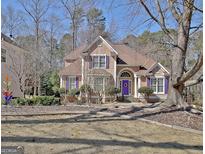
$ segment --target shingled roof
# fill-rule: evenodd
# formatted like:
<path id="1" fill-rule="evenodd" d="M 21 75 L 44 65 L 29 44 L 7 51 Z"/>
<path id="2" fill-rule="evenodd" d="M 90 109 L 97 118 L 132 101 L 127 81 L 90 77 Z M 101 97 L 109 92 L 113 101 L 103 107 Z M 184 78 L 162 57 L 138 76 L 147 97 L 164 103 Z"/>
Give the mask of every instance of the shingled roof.
<path id="1" fill-rule="evenodd" d="M 118 57 L 124 61 L 126 63 L 131 66 L 142 66 L 148 69 L 158 62 L 140 53 L 124 44 L 114 44 L 107 40 L 101 37 L 99 37 L 94 41 L 91 43 L 94 44 L 94 42 L 98 41 L 101 39 L 102 41 L 106 41 L 106 42 L 110 48 L 114 48 L 112 49 L 117 52 Z M 81 64 L 80 57 L 82 53 L 87 52 L 89 51 L 85 49 L 87 49 L 91 46 L 82 45 L 82 46 L 76 49 L 72 52 L 65 56 L 64 60 L 75 60 L 75 62 L 68 66 L 62 69 L 60 72 L 61 75 L 80 75 L 81 73 Z"/>
<path id="2" fill-rule="evenodd" d="M 112 46 L 118 53 L 118 57 L 128 64 L 128 65 L 133 66 L 143 66 L 148 69 L 149 68 L 155 64 L 156 63 L 157 63 L 156 61 L 148 57 L 147 57 L 131 48 L 123 44 L 119 44 L 117 45 L 112 45 Z"/>
<path id="3" fill-rule="evenodd" d="M 75 62 L 66 67 L 64 67 L 61 71 L 60 69 L 59 75 L 72 75 L 70 76 L 75 75 L 81 75 L 81 60 L 79 57 Z"/>
<path id="4" fill-rule="evenodd" d="M 68 54 L 64 57 L 64 60 L 73 59 L 78 59 L 81 55 L 81 54 L 86 47 L 86 45 L 84 45 L 80 46 L 79 48 L 77 48 L 73 51 Z"/>

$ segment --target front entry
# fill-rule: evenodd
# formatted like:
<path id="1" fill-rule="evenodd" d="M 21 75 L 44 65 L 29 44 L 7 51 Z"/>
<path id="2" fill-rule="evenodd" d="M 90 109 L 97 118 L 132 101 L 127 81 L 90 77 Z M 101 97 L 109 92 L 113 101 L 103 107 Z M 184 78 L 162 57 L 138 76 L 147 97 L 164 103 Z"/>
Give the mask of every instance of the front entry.
<path id="1" fill-rule="evenodd" d="M 122 95 L 129 95 L 129 80 L 122 80 Z"/>

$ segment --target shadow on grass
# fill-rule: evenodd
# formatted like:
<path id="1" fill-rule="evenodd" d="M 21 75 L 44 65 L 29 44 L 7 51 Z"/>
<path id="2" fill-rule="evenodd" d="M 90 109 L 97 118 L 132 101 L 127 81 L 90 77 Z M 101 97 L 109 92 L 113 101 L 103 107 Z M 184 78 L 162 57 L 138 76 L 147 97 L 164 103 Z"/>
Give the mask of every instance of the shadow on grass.
<path id="1" fill-rule="evenodd" d="M 90 117 L 97 114 L 97 112 L 92 111 L 92 112 L 85 114 L 83 114 L 76 116 L 68 118 L 49 119 L 31 119 L 27 120 L 23 119 L 7 120 L 3 120 L 2 119 L 1 124 L 39 124 L 56 123 L 81 123 L 90 122 L 107 121 L 116 121 L 123 120 L 127 120 L 129 119 L 120 118 L 121 115 L 126 115 L 137 112 L 137 111 L 142 110 L 138 108 L 140 107 L 133 107 L 128 111 L 122 112 L 111 116 L 95 117 Z M 173 109 L 169 110 L 165 110 L 141 114 L 142 115 L 131 116 L 133 117 L 129 120 L 134 120 L 140 118 L 144 118 L 155 115 L 163 113 L 169 113 L 178 111 L 182 111 L 182 109 Z"/>
<path id="2" fill-rule="evenodd" d="M 157 143 L 142 141 L 136 142 L 132 141 L 112 140 L 106 140 L 92 139 L 88 139 L 78 138 L 80 139 L 74 138 L 54 138 L 42 137 L 38 137 L 18 136 L 2 136 L 2 142 L 19 142 L 34 143 L 39 144 L 43 143 L 54 144 L 80 144 L 96 146 L 126 146 L 135 148 L 146 147 L 159 148 L 170 149 L 174 148 L 175 149 L 179 149 L 183 150 L 187 149 L 198 150 L 203 150 L 203 146 L 201 145 L 191 145 L 183 144 L 175 142 L 155 142 Z"/>

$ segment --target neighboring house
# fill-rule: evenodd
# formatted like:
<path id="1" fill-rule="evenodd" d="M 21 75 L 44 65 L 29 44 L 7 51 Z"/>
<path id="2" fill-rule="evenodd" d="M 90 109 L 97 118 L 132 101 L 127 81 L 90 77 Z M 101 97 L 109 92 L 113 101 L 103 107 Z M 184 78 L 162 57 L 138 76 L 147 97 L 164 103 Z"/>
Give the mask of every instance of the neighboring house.
<path id="1" fill-rule="evenodd" d="M 121 95 L 128 96 L 132 96 L 136 98 L 144 98 L 138 92 L 139 87 L 147 86 L 153 89 L 155 93 L 150 97 L 165 99 L 167 96 L 168 91 L 169 73 L 166 68 L 159 63 L 137 52 L 133 49 L 129 47 L 124 44 L 113 44 L 100 36 L 89 45 L 78 48 L 64 58 L 65 63 L 65 67 L 60 71 L 61 87 L 65 87 L 68 91 L 74 88 L 79 88 L 83 84 L 89 84 L 95 91 L 101 90 L 105 91 L 107 87 L 112 85 L 121 89 Z"/>
<path id="2" fill-rule="evenodd" d="M 1 82 L 2 88 L 1 86 L 2 91 L 4 90 L 5 86 L 3 82 L 5 81 L 7 74 L 9 78 L 10 81 L 11 79 L 11 89 L 13 92 L 13 97 L 23 97 L 23 93 L 21 89 L 24 88 L 23 81 L 25 77 L 23 70 L 24 60 L 24 55 L 26 52 L 27 51 L 17 45 L 14 41 L 5 35 L 1 33 Z M 21 83 L 20 81 L 21 79 Z M 2 94 L 1 95 L 2 97 Z"/>

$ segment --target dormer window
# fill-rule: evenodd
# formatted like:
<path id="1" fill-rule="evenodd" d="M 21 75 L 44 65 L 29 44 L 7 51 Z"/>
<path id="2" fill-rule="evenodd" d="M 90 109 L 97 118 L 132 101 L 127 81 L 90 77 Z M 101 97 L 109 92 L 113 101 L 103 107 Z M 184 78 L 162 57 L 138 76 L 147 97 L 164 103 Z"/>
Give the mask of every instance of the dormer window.
<path id="1" fill-rule="evenodd" d="M 105 68 L 106 66 L 106 55 L 96 55 L 98 56 L 94 56 L 92 57 L 93 61 L 93 68 Z"/>

